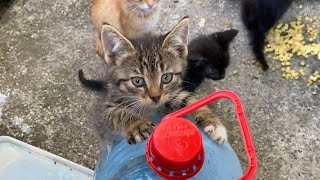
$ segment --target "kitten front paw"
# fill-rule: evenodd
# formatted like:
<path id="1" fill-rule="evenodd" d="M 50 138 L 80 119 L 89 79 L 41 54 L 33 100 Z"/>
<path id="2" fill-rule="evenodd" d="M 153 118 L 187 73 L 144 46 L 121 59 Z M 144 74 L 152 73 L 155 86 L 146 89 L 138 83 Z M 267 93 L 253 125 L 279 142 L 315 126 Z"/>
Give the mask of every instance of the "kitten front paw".
<path id="1" fill-rule="evenodd" d="M 209 137 L 213 140 L 219 144 L 222 144 L 227 142 L 227 133 L 226 128 L 222 125 L 210 125 L 212 124 L 209 125 L 205 127 L 204 126 L 204 130 Z"/>
<path id="2" fill-rule="evenodd" d="M 126 129 L 126 137 L 129 144 L 135 144 L 140 142 L 148 138 L 154 129 L 156 127 L 148 120 L 139 120 L 134 123 L 135 124 L 129 125 Z"/>

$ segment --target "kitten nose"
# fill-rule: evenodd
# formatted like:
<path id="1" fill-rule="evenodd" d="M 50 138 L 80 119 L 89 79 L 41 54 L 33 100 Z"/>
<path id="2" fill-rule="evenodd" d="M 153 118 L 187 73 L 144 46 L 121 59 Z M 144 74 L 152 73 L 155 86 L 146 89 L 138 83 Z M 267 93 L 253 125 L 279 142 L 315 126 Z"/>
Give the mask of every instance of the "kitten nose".
<path id="1" fill-rule="evenodd" d="M 154 3 L 150 3 L 152 4 L 147 4 L 149 8 L 149 9 L 153 9 L 152 8 L 154 5 Z"/>
<path id="2" fill-rule="evenodd" d="M 157 103 L 160 99 L 162 97 L 160 96 L 152 96 L 154 97 L 150 97 L 153 101 Z"/>

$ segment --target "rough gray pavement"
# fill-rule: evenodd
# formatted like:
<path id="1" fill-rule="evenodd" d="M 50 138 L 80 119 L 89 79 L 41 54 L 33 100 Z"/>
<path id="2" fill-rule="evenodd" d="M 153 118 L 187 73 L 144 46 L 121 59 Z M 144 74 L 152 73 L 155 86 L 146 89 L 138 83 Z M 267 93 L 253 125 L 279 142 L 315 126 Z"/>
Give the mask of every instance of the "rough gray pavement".
<path id="1" fill-rule="evenodd" d="M 88 115 L 94 107 L 93 102 L 95 94 L 82 88 L 77 79 L 77 71 L 83 68 L 87 75 L 93 78 L 101 77 L 104 65 L 103 61 L 99 59 L 94 50 L 94 39 L 95 35 L 90 21 L 89 12 L 92 0 L 50 0 L 17 0 L 15 4 L 6 12 L 0 22 L 0 135 L 9 135 L 93 169 L 100 150 L 93 131 Z M 229 0 L 179 0 L 175 1 L 165 0 L 165 7 L 158 31 L 165 32 L 174 26 L 182 16 L 189 15 L 191 18 L 191 36 L 234 28 L 240 31 L 230 48 L 231 58 L 231 65 L 224 80 L 215 82 L 207 80 L 196 93 L 200 98 L 219 89 L 229 89 L 237 93 L 242 99 L 251 128 L 259 161 L 259 170 L 256 179 L 320 179 L 320 140 L 319 136 L 320 122 L 320 91 L 318 86 L 307 87 L 304 80 L 292 81 L 282 79 L 279 71 L 271 71 L 263 74 L 252 62 L 253 58 L 252 53 L 248 45 L 247 33 L 240 20 L 240 6 L 239 1 Z M 229 131 L 230 142 L 238 153 L 244 167 L 246 167 L 246 158 L 242 146 L 241 137 L 234 113 L 232 103 L 225 101 L 220 101 L 214 104 L 213 109 L 221 116 Z M 316 1 L 300 1 L 296 4 L 303 4 L 303 9 L 298 9 L 295 3 L 282 20 L 292 20 L 295 16 L 304 14 L 320 16 L 320 3 Z M 309 68 L 319 68 L 319 63 L 314 67 Z M 308 61 L 315 61 L 311 57 Z"/>

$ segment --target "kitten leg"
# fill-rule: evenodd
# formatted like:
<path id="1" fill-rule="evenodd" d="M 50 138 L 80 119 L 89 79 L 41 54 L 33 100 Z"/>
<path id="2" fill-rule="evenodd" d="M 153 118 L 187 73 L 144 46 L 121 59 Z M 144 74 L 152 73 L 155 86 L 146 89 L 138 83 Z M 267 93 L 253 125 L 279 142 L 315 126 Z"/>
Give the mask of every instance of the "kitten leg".
<path id="1" fill-rule="evenodd" d="M 154 126 L 150 120 L 132 112 L 130 109 L 119 107 L 118 108 L 116 104 L 107 104 L 103 114 L 104 114 L 104 118 L 103 120 L 108 128 L 114 132 L 120 132 L 124 135 L 127 140 L 129 144 L 134 144 L 142 141 L 148 138 L 154 128 Z"/>
<path id="2" fill-rule="evenodd" d="M 221 122 L 219 118 L 214 115 L 210 109 L 206 106 L 194 111 L 193 115 L 195 119 L 197 124 L 198 124 L 203 128 L 206 133 L 210 138 L 218 143 L 226 143 L 227 141 L 227 133 L 226 129 L 222 123 Z"/>
<path id="3" fill-rule="evenodd" d="M 254 53 L 258 61 L 262 65 L 262 69 L 265 71 L 267 71 L 269 68 L 269 66 L 266 61 L 263 50 L 264 48 L 265 38 L 265 34 L 266 34 L 264 30 L 262 30 L 262 27 L 258 28 L 260 29 L 256 29 L 252 30 L 251 35 L 252 44 Z M 263 25 L 259 25 L 261 26 Z"/>
<path id="4" fill-rule="evenodd" d="M 218 143 L 226 143 L 227 141 L 227 133 L 226 129 L 218 117 L 216 117 L 212 111 L 206 106 L 196 110 L 192 113 L 192 115 L 198 125 L 202 127 L 206 133 L 210 138 Z M 178 96 L 172 97 L 173 101 L 178 102 L 179 102 L 183 105 L 189 105 L 195 102 L 196 100 L 189 92 L 185 91 L 181 91 Z"/>
<path id="5" fill-rule="evenodd" d="M 104 52 L 101 39 L 100 36 L 101 35 L 97 36 L 95 44 L 96 48 L 96 52 L 100 57 L 104 58 Z"/>

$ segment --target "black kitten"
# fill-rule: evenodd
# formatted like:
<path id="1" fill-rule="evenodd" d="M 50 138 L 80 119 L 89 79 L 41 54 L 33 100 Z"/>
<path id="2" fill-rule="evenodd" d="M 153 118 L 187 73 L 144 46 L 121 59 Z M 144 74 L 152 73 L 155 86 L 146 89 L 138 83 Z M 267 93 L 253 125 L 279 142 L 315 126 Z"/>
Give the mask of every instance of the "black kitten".
<path id="1" fill-rule="evenodd" d="M 183 85 L 186 90 L 193 92 L 202 82 L 206 78 L 214 80 L 219 80 L 224 78 L 226 69 L 229 64 L 229 55 L 228 48 L 230 43 L 234 38 L 239 31 L 232 29 L 223 32 L 219 32 L 208 35 L 202 35 L 191 41 L 188 46 L 188 65 L 186 74 Z"/>
<path id="2" fill-rule="evenodd" d="M 269 67 L 265 59 L 263 51 L 266 35 L 267 32 L 273 27 L 286 11 L 294 0 L 242 0 L 242 19 L 247 29 L 249 30 L 252 48 L 257 59 L 261 64 L 264 71 L 268 70 Z"/>

